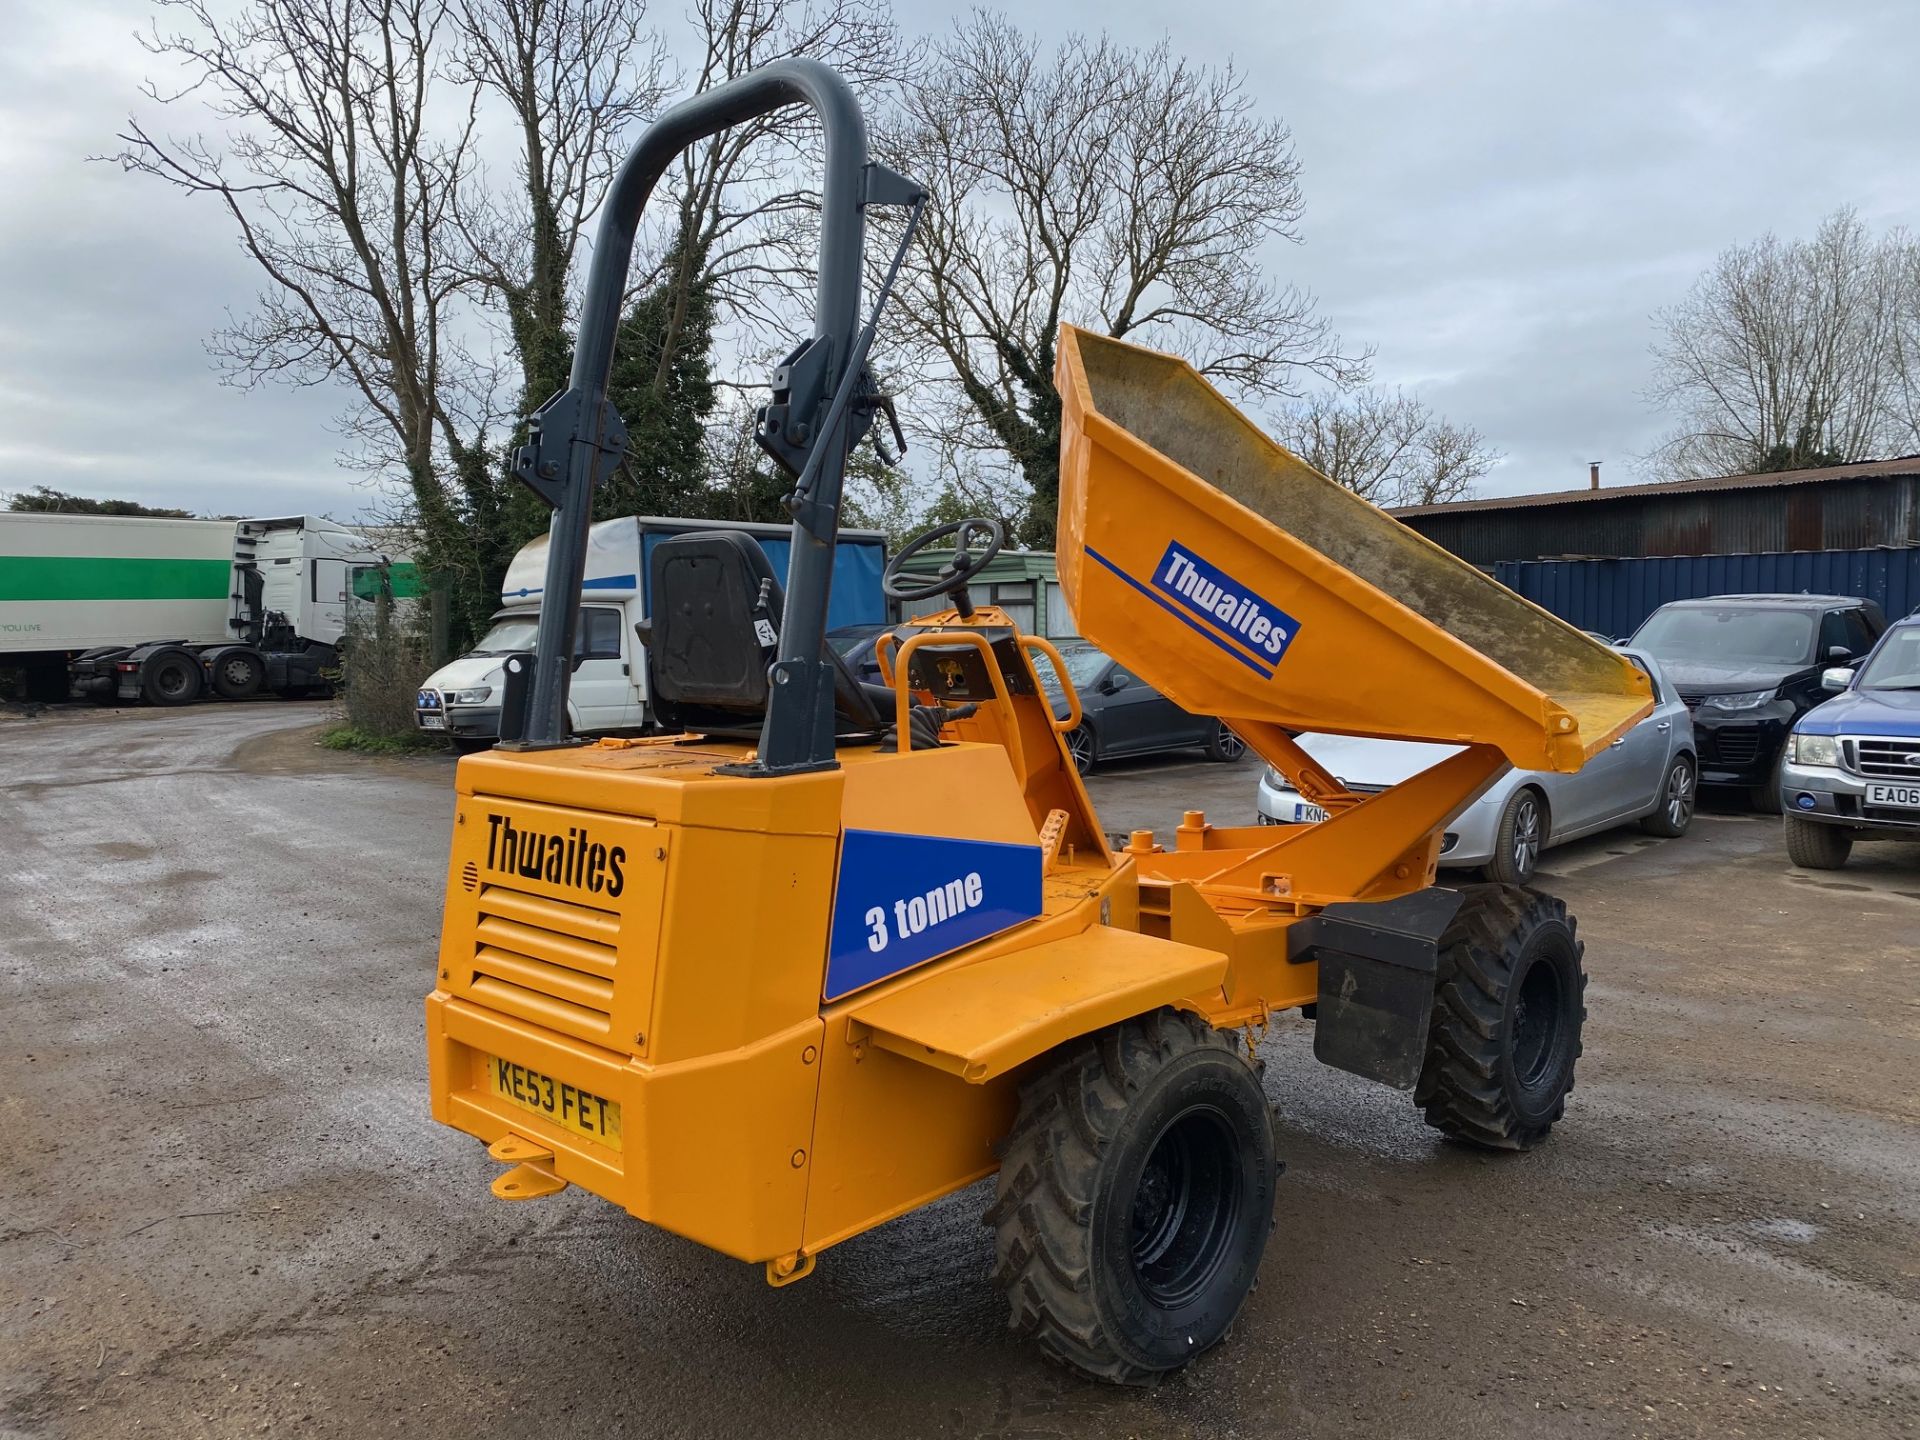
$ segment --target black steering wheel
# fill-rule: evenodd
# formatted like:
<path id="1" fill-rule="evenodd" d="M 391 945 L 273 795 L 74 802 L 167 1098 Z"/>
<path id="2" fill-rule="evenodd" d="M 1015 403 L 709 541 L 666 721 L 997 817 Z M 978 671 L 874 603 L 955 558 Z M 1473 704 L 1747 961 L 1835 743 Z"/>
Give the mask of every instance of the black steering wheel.
<path id="1" fill-rule="evenodd" d="M 920 602 L 941 595 L 952 595 L 963 617 L 970 616 L 973 608 L 966 592 L 968 583 L 982 572 L 1000 552 L 1006 539 L 1002 522 L 992 518 L 968 517 L 925 531 L 908 542 L 888 563 L 882 577 L 882 591 L 888 598 L 903 602 Z M 909 582 L 902 574 L 904 565 L 937 541 L 953 536 L 953 558 L 932 580 L 917 583 Z M 976 553 L 971 549 L 976 536 L 984 537 L 985 547 Z"/>

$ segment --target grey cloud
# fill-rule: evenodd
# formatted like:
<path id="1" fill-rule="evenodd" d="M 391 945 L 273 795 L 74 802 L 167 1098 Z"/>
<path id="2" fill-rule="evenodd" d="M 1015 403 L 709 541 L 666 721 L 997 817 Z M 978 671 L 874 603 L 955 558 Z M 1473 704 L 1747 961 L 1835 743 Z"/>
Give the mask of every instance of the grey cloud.
<path id="1" fill-rule="evenodd" d="M 1345 334 L 1377 346 L 1380 380 L 1417 389 L 1439 409 L 1482 430 L 1509 457 L 1485 488 L 1505 493 L 1585 483 L 1585 461 L 1602 458 L 1619 481 L 1664 426 L 1641 402 L 1651 311 L 1677 298 L 1719 248 L 1767 230 L 1806 233 L 1834 206 L 1855 203 L 1873 225 L 1920 224 L 1909 64 L 1920 51 L 1920 8 L 1901 4 L 1551 4 L 1233 5 L 1060 0 L 1026 21 L 1050 33 L 1101 28 L 1132 44 L 1162 37 L 1201 62 L 1237 61 L 1264 107 L 1290 122 L 1305 169 L 1304 245 L 1276 245 L 1266 258 L 1275 275 L 1310 287 Z M 213 510 L 316 509 L 351 516 L 370 495 L 335 463 L 337 394 L 220 386 L 201 346 L 224 309 L 246 307 L 258 283 L 218 213 L 83 158 L 108 147 L 150 62 L 129 37 L 138 12 L 101 0 L 42 9 L 0 56 L 0 300 L 0 488 L 45 483 Z M 918 0 L 898 6 L 909 31 L 940 30 L 957 7 Z"/>

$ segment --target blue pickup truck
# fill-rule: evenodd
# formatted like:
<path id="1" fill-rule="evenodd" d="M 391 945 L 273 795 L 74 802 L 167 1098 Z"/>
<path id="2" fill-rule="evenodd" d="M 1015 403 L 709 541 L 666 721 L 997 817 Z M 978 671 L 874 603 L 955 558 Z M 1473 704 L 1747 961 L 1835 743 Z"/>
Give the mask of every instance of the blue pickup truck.
<path id="1" fill-rule="evenodd" d="M 1920 839 L 1920 612 L 1891 626 L 1856 671 L 1837 667 L 1823 672 L 1822 685 L 1841 693 L 1805 714 L 1793 728 L 1781 774 L 1785 843 L 1792 863 L 1806 868 L 1837 869 L 1844 865 L 1856 839 Z"/>

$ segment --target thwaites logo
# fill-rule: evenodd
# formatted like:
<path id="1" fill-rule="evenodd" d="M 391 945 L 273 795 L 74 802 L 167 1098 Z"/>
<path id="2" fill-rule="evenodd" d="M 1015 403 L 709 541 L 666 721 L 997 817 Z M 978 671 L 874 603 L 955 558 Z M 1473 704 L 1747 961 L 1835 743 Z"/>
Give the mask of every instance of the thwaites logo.
<path id="1" fill-rule="evenodd" d="M 595 842 L 585 827 L 570 826 L 564 834 L 542 832 L 514 824 L 507 816 L 489 813 L 486 867 L 497 873 L 572 887 L 616 899 L 624 891 L 625 847 Z"/>
<path id="2" fill-rule="evenodd" d="M 1279 607 L 1176 542 L 1168 546 L 1151 580 L 1155 591 L 1181 610 L 1200 618 L 1194 628 L 1237 659 L 1268 678 L 1298 632 L 1299 623 Z"/>

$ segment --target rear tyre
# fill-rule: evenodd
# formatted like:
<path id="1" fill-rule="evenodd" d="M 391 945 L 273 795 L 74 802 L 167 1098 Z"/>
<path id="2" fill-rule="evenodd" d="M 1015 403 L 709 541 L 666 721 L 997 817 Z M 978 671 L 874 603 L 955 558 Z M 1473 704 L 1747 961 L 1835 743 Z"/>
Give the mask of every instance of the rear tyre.
<path id="1" fill-rule="evenodd" d="M 1163 1010 L 1069 1042 L 1023 1090 L 1015 1126 L 1002 1148 L 996 1200 L 985 1218 L 996 1230 L 995 1284 L 1009 1300 L 1012 1327 L 1032 1336 L 1048 1357 L 1093 1379 L 1141 1385 L 1184 1365 L 1226 1336 L 1254 1282 L 1271 1227 L 1276 1169 L 1270 1109 L 1253 1066 L 1229 1037 L 1189 1013 Z"/>
<path id="2" fill-rule="evenodd" d="M 1466 901 L 1440 940 L 1437 986 L 1424 1065 L 1413 1095 L 1428 1124 L 1459 1141 L 1488 1150 L 1521 1151 L 1539 1144 L 1562 1116 L 1582 1047 L 1585 978 L 1575 924 L 1559 899 L 1508 885 L 1468 886 Z"/>
<path id="3" fill-rule="evenodd" d="M 1686 833 L 1693 817 L 1697 791 L 1697 776 L 1694 762 L 1690 756 L 1682 755 L 1674 758 L 1663 779 L 1655 810 L 1640 820 L 1641 829 L 1649 834 L 1666 838 L 1678 838 Z"/>
<path id="4" fill-rule="evenodd" d="M 264 666 L 259 656 L 237 649 L 220 655 L 211 668 L 213 689 L 227 700 L 249 699 L 260 692 L 264 682 Z"/>
<path id="5" fill-rule="evenodd" d="M 1829 870 L 1842 868 L 1848 860 L 1853 844 L 1852 836 L 1843 828 L 1809 820 L 1789 812 L 1784 817 L 1784 830 L 1787 852 L 1792 863 L 1803 868 Z"/>
<path id="6" fill-rule="evenodd" d="M 1784 755 L 1784 749 L 1771 769 L 1769 782 L 1749 790 L 1750 802 L 1753 809 L 1762 814 L 1779 814 L 1783 812 L 1781 790 Z"/>
<path id="7" fill-rule="evenodd" d="M 1528 884 L 1535 874 L 1548 831 L 1548 812 L 1544 798 L 1537 790 L 1522 786 L 1511 795 L 1503 809 L 1497 828 L 1494 856 L 1483 869 L 1487 879 L 1497 883 L 1519 886 Z"/>
<path id="8" fill-rule="evenodd" d="M 1222 763 L 1234 763 L 1243 758 L 1247 750 L 1245 742 L 1223 721 L 1216 721 L 1214 731 L 1205 748 L 1209 760 Z"/>
<path id="9" fill-rule="evenodd" d="M 146 660 L 142 674 L 142 694 L 148 703 L 159 706 L 178 706 L 188 704 L 200 697 L 202 686 L 202 671 L 198 657 L 184 650 L 164 650 Z"/>
<path id="10" fill-rule="evenodd" d="M 1096 759 L 1094 735 L 1090 727 L 1083 723 L 1068 734 L 1066 741 L 1069 753 L 1079 774 L 1083 776 L 1090 774 L 1095 767 Z"/>

